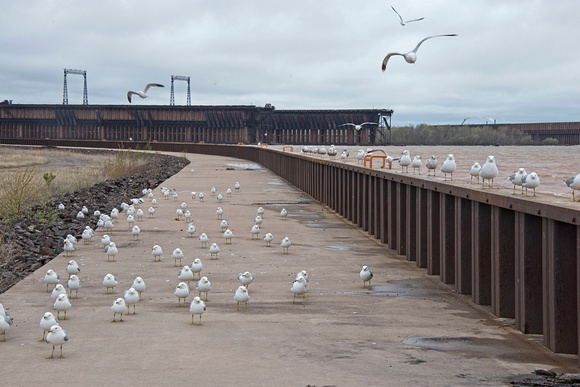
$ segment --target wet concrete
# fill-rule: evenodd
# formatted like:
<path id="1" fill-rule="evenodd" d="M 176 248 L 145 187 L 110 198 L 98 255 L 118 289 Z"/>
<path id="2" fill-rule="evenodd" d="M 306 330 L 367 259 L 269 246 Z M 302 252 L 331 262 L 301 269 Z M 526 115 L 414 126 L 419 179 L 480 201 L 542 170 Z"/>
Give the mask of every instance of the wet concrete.
<path id="1" fill-rule="evenodd" d="M 154 218 L 136 223 L 142 228 L 141 241 L 133 241 L 124 218 L 118 221 L 112 239 L 121 247 L 115 263 L 107 262 L 99 242 L 78 245 L 72 257 L 82 266 L 80 294 L 62 325 L 71 338 L 63 347 L 65 359 L 47 360 L 51 347 L 38 341 L 42 334 L 37 322 L 53 306 L 42 279 L 47 269 L 54 269 L 63 276 L 69 258 L 61 255 L 1 296 L 0 301 L 15 320 L 0 348 L 0 379 L 14 385 L 66 384 L 99 385 L 173 385 L 193 382 L 204 385 L 290 385 L 393 386 L 506 385 L 514 378 L 531 373 L 536 367 L 571 372 L 576 370 L 577 356 L 555 355 L 542 345 L 539 336 L 522 334 L 513 328 L 513 320 L 495 318 L 487 308 L 475 305 L 385 246 L 290 185 L 268 185 L 276 177 L 266 170 L 224 169 L 224 164 L 244 164 L 243 160 L 188 154 L 193 164 L 163 184 L 183 193 L 177 201 L 161 199 Z M 186 253 L 184 264 L 200 257 L 212 285 L 202 326 L 192 326 L 188 308 L 178 307 L 173 291 L 179 280 L 170 252 L 178 246 Z M 112 323 L 111 303 L 127 289 L 137 274 L 148 284 L 144 300 L 138 303 L 136 315 L 124 316 L 125 323 Z M 185 200 L 192 211 L 198 235 L 204 232 L 221 248 L 218 260 L 210 260 L 209 251 L 185 233 L 186 222 L 175 220 L 175 209 Z M 237 310 L 232 294 L 238 286 L 237 272 L 252 271 L 255 281 L 249 286 L 250 298 L 247 312 Z M 261 235 L 271 231 L 275 237 L 272 246 L 251 238 L 250 231 L 259 203 L 267 203 Z M 290 288 L 296 273 L 304 268 L 310 275 L 305 302 L 293 303 Z M 214 209 L 221 206 L 236 235 L 231 245 L 225 245 Z M 220 203 L 208 193 L 212 186 L 223 192 L 239 180 L 243 189 Z M 100 281 L 110 271 L 121 281 L 114 294 L 106 294 Z M 371 289 L 364 288 L 358 274 L 362 265 L 368 265 L 374 272 Z M 151 254 L 152 245 L 159 244 L 165 252 L 161 263 L 154 263 Z M 279 241 L 286 235 L 293 241 L 288 254 L 283 254 Z M 207 193 L 203 204 L 185 193 L 193 191 Z M 279 213 L 282 205 L 291 212 L 287 220 L 281 220 Z"/>

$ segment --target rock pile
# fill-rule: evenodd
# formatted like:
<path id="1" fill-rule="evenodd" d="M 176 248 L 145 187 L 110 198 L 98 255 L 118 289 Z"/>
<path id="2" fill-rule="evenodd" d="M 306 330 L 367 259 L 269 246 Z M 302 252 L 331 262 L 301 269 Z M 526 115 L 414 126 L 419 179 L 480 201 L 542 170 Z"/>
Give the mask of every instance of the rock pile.
<path id="1" fill-rule="evenodd" d="M 3 247 L 0 251 L 0 295 L 30 273 L 38 269 L 63 251 L 63 238 L 70 233 L 80 240 L 82 232 L 87 225 L 95 229 L 98 218 L 92 214 L 96 210 L 108 214 L 115 207 L 119 207 L 122 202 L 130 203 L 130 199 L 143 196 L 141 191 L 146 188 L 154 188 L 171 176 L 178 172 L 189 163 L 187 159 L 160 154 L 159 157 L 153 157 L 145 167 L 143 172 L 105 181 L 94 186 L 54 197 L 50 202 L 34 206 L 20 218 L 8 224 L 4 223 L 0 224 L 0 242 Z M 89 209 L 89 215 L 80 220 L 75 217 L 84 205 Z M 64 203 L 65 211 L 58 211 L 58 203 Z"/>

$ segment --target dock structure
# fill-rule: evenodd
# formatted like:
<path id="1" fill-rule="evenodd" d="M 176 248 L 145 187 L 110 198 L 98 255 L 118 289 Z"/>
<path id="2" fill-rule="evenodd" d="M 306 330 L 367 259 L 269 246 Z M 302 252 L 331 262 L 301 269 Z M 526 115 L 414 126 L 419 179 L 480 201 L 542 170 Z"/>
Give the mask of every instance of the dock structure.
<path id="1" fill-rule="evenodd" d="M 490 306 L 495 316 L 515 319 L 515 326 L 524 333 L 541 334 L 546 347 L 557 353 L 578 354 L 580 309 L 580 211 L 579 204 L 548 197 L 531 200 L 491 190 L 478 190 L 453 181 L 436 181 L 424 176 L 413 176 L 325 160 L 259 146 L 176 143 L 151 143 L 152 150 L 208 154 L 239 158 L 259 163 L 373 236 L 404 257 L 462 294 L 471 296 L 473 303 Z M 4 138 L 2 142 L 35 145 L 79 146 L 101 148 L 118 148 L 122 143 L 97 141 L 9 140 Z"/>
<path id="2" fill-rule="evenodd" d="M 320 144 L 333 143 L 339 145 L 374 145 L 385 144 L 389 139 L 391 109 L 301 110 L 277 110 L 270 103 L 261 108 L 252 105 L 232 106 L 164 106 L 146 105 L 140 106 L 118 105 L 34 105 L 0 104 L 0 138 L 19 139 L 32 139 L 77 140 L 209 143 L 220 144 L 255 143 Z M 340 126 L 346 123 L 359 123 L 376 121 L 377 125 L 366 125 L 360 130 L 355 130 L 348 126 Z"/>

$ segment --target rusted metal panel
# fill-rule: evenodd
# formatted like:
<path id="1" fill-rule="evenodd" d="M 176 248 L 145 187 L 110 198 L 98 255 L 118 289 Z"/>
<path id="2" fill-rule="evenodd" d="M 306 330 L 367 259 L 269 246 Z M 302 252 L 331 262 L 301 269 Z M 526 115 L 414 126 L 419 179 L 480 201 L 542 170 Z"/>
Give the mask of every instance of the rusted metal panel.
<path id="1" fill-rule="evenodd" d="M 388 244 L 389 234 L 389 218 L 390 220 L 389 212 L 390 208 L 389 205 L 389 201 L 388 186 L 389 182 L 385 179 L 380 179 L 380 219 L 379 223 L 380 227 L 379 235 L 380 241 L 384 244 Z"/>
<path id="2" fill-rule="evenodd" d="M 416 230 L 417 226 L 416 224 L 417 220 L 417 192 L 418 188 L 415 186 L 407 186 L 406 195 L 406 212 L 405 216 L 406 220 L 405 226 L 406 236 L 406 256 L 408 261 L 416 261 L 417 257 L 417 242 L 416 238 L 417 234 Z"/>
<path id="3" fill-rule="evenodd" d="M 543 322 L 542 317 L 543 313 L 542 262 L 542 222 L 540 217 L 516 212 L 514 228 L 515 246 L 515 283 L 516 287 L 515 294 L 515 327 L 524 333 L 541 334 L 543 329 Z"/>
<path id="4" fill-rule="evenodd" d="M 440 213 L 439 217 L 440 221 L 439 225 L 440 229 L 440 278 L 443 283 L 448 284 L 453 284 L 455 280 L 455 201 L 453 196 L 445 194 L 440 194 Z"/>
<path id="5" fill-rule="evenodd" d="M 455 288 L 459 294 L 472 294 L 472 216 L 471 201 L 467 199 L 459 197 L 455 197 L 455 282 Z"/>
<path id="6" fill-rule="evenodd" d="M 491 261 L 492 267 L 492 300 L 491 304 L 493 313 L 499 317 L 515 318 L 515 312 L 515 224 L 514 211 L 504 209 L 497 207 L 492 207 L 492 231 L 491 235 L 492 253 L 492 257 Z"/>
<path id="7" fill-rule="evenodd" d="M 416 197 L 416 205 L 415 228 L 414 228 L 416 235 L 415 239 L 416 241 L 416 265 L 420 268 L 427 268 L 428 264 L 428 204 L 427 204 L 429 192 L 422 188 L 417 188 Z"/>
<path id="8" fill-rule="evenodd" d="M 440 275 L 440 212 L 439 208 L 440 204 L 439 192 L 433 191 L 428 191 L 427 202 L 427 266 L 428 274 L 433 275 Z"/>
<path id="9" fill-rule="evenodd" d="M 388 195 L 388 200 L 387 198 L 389 208 L 388 213 L 388 222 L 387 220 L 388 228 L 388 245 L 391 250 L 398 250 L 397 239 L 397 205 L 398 207 L 396 189 L 396 184 L 392 179 L 388 181 L 387 189 Z"/>
<path id="10" fill-rule="evenodd" d="M 544 217 L 542 221 L 543 230 L 542 234 L 543 254 L 543 324 L 544 344 L 554 352 L 578 354 L 578 333 L 577 302 L 576 298 L 578 282 L 577 271 L 577 260 L 575 256 L 577 247 L 576 235 L 578 230 L 573 226 L 561 223 Z"/>
<path id="11" fill-rule="evenodd" d="M 406 192 L 408 186 L 397 182 L 395 188 L 396 186 L 396 242 L 397 246 L 396 250 L 398 254 L 403 255 L 407 255 L 407 225 L 406 227 L 407 218 L 406 220 L 407 196 Z"/>
<path id="12" fill-rule="evenodd" d="M 472 202 L 472 257 L 473 261 L 472 266 L 472 299 L 476 304 L 483 305 L 491 305 L 491 221 L 491 206 L 482 203 Z"/>

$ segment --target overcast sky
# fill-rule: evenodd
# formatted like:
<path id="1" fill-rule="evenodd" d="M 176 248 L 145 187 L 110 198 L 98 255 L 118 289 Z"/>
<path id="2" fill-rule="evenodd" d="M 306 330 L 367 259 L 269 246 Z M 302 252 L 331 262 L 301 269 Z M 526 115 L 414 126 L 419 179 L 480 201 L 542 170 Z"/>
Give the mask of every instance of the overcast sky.
<path id="1" fill-rule="evenodd" d="M 494 120 L 498 123 L 580 121 L 580 26 L 580 1 L 432 0 L 428 1 L 378 0 L 295 0 L 289 1 L 255 0 L 104 0 L 94 1 L 20 0 L 0 0 L 0 100 L 10 99 L 19 104 L 61 104 L 63 99 L 63 68 L 87 70 L 89 104 L 127 104 L 127 90 L 141 91 L 148 82 L 163 83 L 165 88 L 150 88 L 148 99 L 133 98 L 133 105 L 169 105 L 171 75 L 191 76 L 191 105 L 273 105 L 278 109 L 356 109 L 389 108 L 394 110 L 393 126 L 412 124 L 459 124 L 469 117 L 466 123 L 479 124 Z M 392 56 L 385 72 L 381 72 L 381 62 L 388 52 L 410 52 L 423 37 L 450 33 L 459 35 L 428 40 L 419 48 L 416 64 L 407 64 L 401 56 Z M 67 75 L 69 104 L 82 104 L 83 77 L 76 75 Z M 186 105 L 186 82 L 175 81 L 176 105 Z M 392 6 L 406 19 L 425 17 L 422 21 L 401 26 Z"/>

